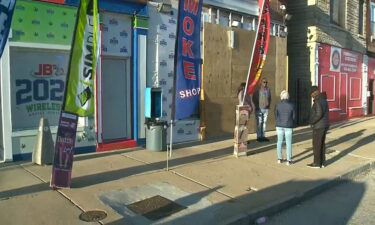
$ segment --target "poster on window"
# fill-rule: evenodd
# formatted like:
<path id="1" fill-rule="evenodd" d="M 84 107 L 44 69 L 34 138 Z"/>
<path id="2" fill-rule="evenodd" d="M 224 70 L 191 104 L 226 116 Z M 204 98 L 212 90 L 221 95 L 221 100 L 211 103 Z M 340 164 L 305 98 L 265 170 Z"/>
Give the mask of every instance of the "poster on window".
<path id="1" fill-rule="evenodd" d="M 68 52 L 24 50 L 20 49 L 12 49 L 11 54 L 10 72 L 11 74 L 12 118 L 13 130 L 31 129 L 38 128 L 40 117 L 45 117 L 51 126 L 57 126 L 64 94 L 65 80 L 69 55 Z"/>

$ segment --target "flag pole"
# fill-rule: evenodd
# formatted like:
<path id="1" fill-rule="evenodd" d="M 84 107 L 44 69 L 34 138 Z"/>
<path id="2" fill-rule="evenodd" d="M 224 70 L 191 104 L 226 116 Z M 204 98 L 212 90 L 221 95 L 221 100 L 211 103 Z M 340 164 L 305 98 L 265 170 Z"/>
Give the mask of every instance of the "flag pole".
<path id="1" fill-rule="evenodd" d="M 268 0 L 263 0 L 263 3 L 261 9 L 259 13 L 260 13 L 258 20 L 258 24 L 256 32 L 256 36 L 255 37 L 252 51 L 248 73 L 247 77 L 246 84 L 243 96 L 242 102 L 244 102 L 247 93 L 248 83 L 251 71 L 255 49 L 256 43 L 258 38 L 260 26 L 263 12 L 265 4 L 265 2 Z"/>

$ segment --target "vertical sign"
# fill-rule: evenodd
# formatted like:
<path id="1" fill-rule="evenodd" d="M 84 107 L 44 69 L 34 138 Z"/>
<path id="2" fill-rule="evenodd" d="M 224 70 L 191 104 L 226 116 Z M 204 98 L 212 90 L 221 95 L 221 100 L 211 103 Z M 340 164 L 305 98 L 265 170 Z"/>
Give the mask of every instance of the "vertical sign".
<path id="1" fill-rule="evenodd" d="M 200 41 L 201 23 L 202 0 L 180 0 L 179 2 L 177 32 L 175 62 L 175 101 L 172 110 L 172 119 L 177 119 L 177 120 L 186 118 L 197 112 L 199 104 L 200 89 L 201 57 L 201 45 Z"/>
<path id="2" fill-rule="evenodd" d="M 16 0 L 8 0 L 6 1 L 0 1 L 0 58 L 1 58 L 5 45 L 7 41 L 10 29 L 13 13 Z"/>
<path id="3" fill-rule="evenodd" d="M 67 113 L 62 112 L 60 118 L 55 147 L 55 152 L 53 166 L 53 170 L 51 182 L 51 187 L 62 188 L 70 187 L 71 183 L 71 175 L 73 163 L 74 148 L 75 142 L 77 125 L 78 121 L 78 116 L 73 114 Z"/>
<path id="4" fill-rule="evenodd" d="M 55 155 L 52 173 L 52 177 L 50 186 L 54 188 L 69 188 L 71 183 L 71 174 L 73 163 L 74 148 L 77 126 L 78 116 L 88 116 L 94 114 L 94 98 L 93 94 L 94 84 L 94 78 L 98 53 L 98 4 L 97 0 L 81 0 L 78 12 L 74 36 L 72 44 L 70 59 L 67 78 L 67 86 L 65 92 L 65 97 L 60 118 L 55 147 Z"/>
<path id="5" fill-rule="evenodd" d="M 260 23 L 258 24 L 258 28 L 255 41 L 255 45 L 253 50 L 252 59 L 250 65 L 247 83 L 247 94 L 253 94 L 260 78 L 265 62 L 269 44 L 270 38 L 270 7 L 269 0 L 258 0 L 260 10 L 262 10 L 259 15 L 259 19 Z"/>

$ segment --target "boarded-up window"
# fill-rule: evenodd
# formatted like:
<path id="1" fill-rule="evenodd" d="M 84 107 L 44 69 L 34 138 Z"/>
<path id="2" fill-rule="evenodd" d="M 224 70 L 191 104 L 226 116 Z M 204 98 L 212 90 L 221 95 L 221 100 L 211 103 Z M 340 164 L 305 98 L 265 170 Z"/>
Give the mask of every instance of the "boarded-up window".
<path id="1" fill-rule="evenodd" d="M 350 100 L 360 100 L 361 98 L 361 80 L 360 78 L 356 78 L 352 77 L 351 79 L 350 77 Z"/>
<path id="2" fill-rule="evenodd" d="M 335 77 L 334 75 L 330 75 L 326 74 L 327 75 L 322 75 L 321 80 L 322 92 L 325 92 L 327 96 L 327 101 L 334 101 L 336 100 L 335 93 Z"/>

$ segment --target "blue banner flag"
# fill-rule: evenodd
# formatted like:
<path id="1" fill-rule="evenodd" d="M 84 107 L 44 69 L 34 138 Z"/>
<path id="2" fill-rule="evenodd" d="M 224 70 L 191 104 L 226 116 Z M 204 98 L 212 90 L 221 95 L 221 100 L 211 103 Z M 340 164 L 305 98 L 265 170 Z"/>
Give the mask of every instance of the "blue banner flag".
<path id="1" fill-rule="evenodd" d="M 8 0 L 4 1 L 0 1 L 0 58 L 1 58 L 6 42 L 7 42 L 10 29 L 11 25 L 12 18 L 16 0 Z"/>
<path id="2" fill-rule="evenodd" d="M 201 45 L 200 41 L 201 31 L 201 18 L 202 4 L 203 0 L 179 0 L 177 34 L 176 47 L 175 62 L 175 100 L 172 111 L 172 119 L 178 120 L 190 117 L 192 115 L 198 113 L 200 91 L 201 73 Z"/>

